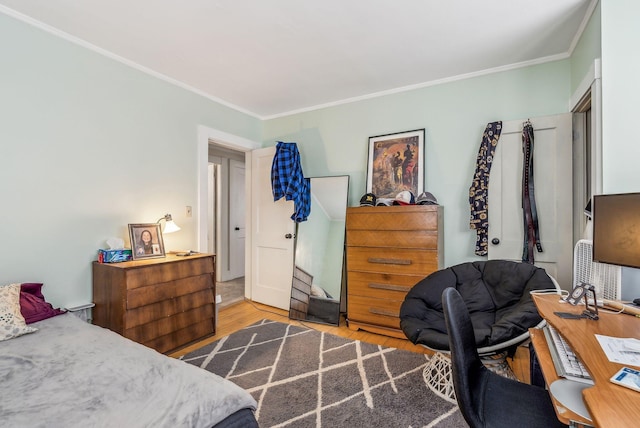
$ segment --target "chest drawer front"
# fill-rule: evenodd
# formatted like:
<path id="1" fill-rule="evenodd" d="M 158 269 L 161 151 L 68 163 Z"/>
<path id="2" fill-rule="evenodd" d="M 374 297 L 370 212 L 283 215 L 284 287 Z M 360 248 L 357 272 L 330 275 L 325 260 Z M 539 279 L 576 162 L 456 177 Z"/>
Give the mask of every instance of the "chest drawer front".
<path id="1" fill-rule="evenodd" d="M 351 271 L 348 273 L 349 295 L 354 295 L 384 299 L 403 301 L 406 295 L 413 286 L 424 277 L 420 275 L 403 275 L 374 273 Z"/>
<path id="2" fill-rule="evenodd" d="M 182 329 L 206 319 L 210 320 L 214 318 L 214 306 L 209 304 L 204 306 L 163 318 L 125 330 L 124 336 L 140 343 L 144 343 L 154 339 L 154 338 L 166 335 L 178 330 Z"/>
<path id="3" fill-rule="evenodd" d="M 347 246 L 383 247 L 396 248 L 408 248 L 429 249 L 436 250 L 438 247 L 438 235 L 436 231 L 425 230 L 417 231 L 378 231 L 356 230 L 349 230 L 347 233 L 346 242 Z"/>
<path id="4" fill-rule="evenodd" d="M 127 309 L 131 309 L 188 294 L 207 289 L 212 290 L 214 285 L 212 274 L 205 274 L 195 277 L 185 278 L 165 283 L 154 284 L 149 286 L 136 288 L 128 291 L 126 305 Z"/>
<path id="5" fill-rule="evenodd" d="M 142 343 L 144 345 L 155 349 L 159 352 L 163 353 L 202 338 L 214 334 L 214 324 L 212 319 L 207 319 L 187 327 Z"/>
<path id="6" fill-rule="evenodd" d="M 356 271 L 400 274 L 419 275 L 432 272 L 438 269 L 438 261 L 437 252 L 432 250 L 418 250 L 396 249 L 365 247 L 349 247 L 347 254 L 347 267 L 348 271 Z"/>
<path id="7" fill-rule="evenodd" d="M 352 296 L 350 295 L 347 302 L 348 318 L 350 321 L 354 321 L 373 324 L 396 329 L 400 329 L 400 323 L 399 314 L 402 301 L 379 299 L 370 297 L 358 296 Z"/>
<path id="8" fill-rule="evenodd" d="M 347 219 L 346 221 L 348 230 L 369 230 L 382 231 L 387 230 L 391 231 L 408 230 L 438 230 L 438 214 L 440 211 L 440 206 L 435 206 L 415 205 L 416 206 L 369 207 L 352 207 L 347 209 Z"/>
<path id="9" fill-rule="evenodd" d="M 202 306 L 212 304 L 214 300 L 213 290 L 203 290 L 197 292 L 143 306 L 130 310 L 125 313 L 125 330 L 130 328 L 164 318 Z"/>
<path id="10" fill-rule="evenodd" d="M 212 257 L 201 257 L 199 258 L 179 260 L 161 264 L 153 264 L 127 269 L 126 274 L 126 283 L 128 289 L 133 289 L 150 285 L 174 281 L 178 279 L 206 274 L 210 274 L 214 272 L 214 265 Z"/>

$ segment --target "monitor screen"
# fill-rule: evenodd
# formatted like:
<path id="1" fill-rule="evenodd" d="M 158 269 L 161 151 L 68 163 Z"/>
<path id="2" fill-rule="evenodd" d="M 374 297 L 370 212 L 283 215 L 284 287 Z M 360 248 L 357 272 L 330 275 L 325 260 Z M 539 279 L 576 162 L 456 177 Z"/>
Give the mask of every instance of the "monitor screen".
<path id="1" fill-rule="evenodd" d="M 636 268 L 640 268 L 640 193 L 595 195 L 593 201 L 593 261 Z"/>

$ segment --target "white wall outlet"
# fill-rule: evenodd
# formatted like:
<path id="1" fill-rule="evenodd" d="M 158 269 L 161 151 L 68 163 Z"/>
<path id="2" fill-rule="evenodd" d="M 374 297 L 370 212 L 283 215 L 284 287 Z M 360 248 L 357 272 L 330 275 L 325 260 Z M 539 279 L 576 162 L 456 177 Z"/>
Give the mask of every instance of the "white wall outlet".
<path id="1" fill-rule="evenodd" d="M 186 217 L 192 217 L 192 207 L 190 206 L 186 206 Z"/>

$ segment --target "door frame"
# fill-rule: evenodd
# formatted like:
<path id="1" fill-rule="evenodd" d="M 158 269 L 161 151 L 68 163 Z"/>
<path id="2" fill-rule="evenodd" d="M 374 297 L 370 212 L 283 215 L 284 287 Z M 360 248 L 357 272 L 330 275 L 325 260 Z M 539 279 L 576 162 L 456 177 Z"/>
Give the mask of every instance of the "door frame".
<path id="1" fill-rule="evenodd" d="M 596 58 L 571 97 L 569 102 L 575 121 L 584 122 L 584 113 L 581 113 L 581 105 L 590 97 L 591 111 L 591 147 L 591 161 L 590 165 L 591 173 L 591 195 L 586 195 L 588 199 L 592 199 L 594 195 L 603 193 L 603 185 L 602 162 L 603 157 L 602 142 L 602 83 L 601 58 Z M 574 244 L 580 238 L 591 239 L 592 235 L 591 229 L 592 225 L 590 221 L 586 221 L 586 229 L 584 225 L 584 207 L 583 194 L 586 193 L 582 184 L 584 179 L 584 168 L 574 165 L 573 178 L 575 187 L 573 224 L 574 222 Z M 574 140 L 574 155 L 579 159 L 583 159 L 584 141 L 580 138 Z M 580 122 L 577 126 L 584 126 Z"/>
<path id="2" fill-rule="evenodd" d="M 197 232 L 197 247 L 199 252 L 208 252 L 208 208 L 211 202 L 208 191 L 208 171 L 209 159 L 208 152 L 209 144 L 212 143 L 238 151 L 245 152 L 245 193 L 246 197 L 245 212 L 246 243 L 245 248 L 245 297 L 250 298 L 252 268 L 251 257 L 252 232 L 251 225 L 251 214 L 252 210 L 251 195 L 251 151 L 260 148 L 262 144 L 243 137 L 205 126 L 199 124 L 197 135 L 197 207 L 196 212 Z"/>

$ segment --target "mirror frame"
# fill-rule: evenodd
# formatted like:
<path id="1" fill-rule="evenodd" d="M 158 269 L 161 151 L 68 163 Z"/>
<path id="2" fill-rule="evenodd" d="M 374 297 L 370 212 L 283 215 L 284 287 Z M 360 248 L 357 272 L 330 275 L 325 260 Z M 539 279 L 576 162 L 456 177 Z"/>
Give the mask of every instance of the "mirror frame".
<path id="1" fill-rule="evenodd" d="M 313 250 L 307 243 L 303 244 L 301 238 L 305 233 L 305 227 L 303 223 L 297 223 L 294 250 L 294 271 L 292 277 L 292 282 L 289 318 L 301 321 L 332 325 L 339 325 L 344 291 L 345 278 L 344 274 L 346 234 L 346 212 L 348 205 L 348 200 L 350 179 L 350 175 L 339 175 L 335 176 L 321 176 L 309 178 L 312 198 L 312 209 L 309 218 L 315 213 L 313 208 L 322 209 L 325 213 L 332 210 L 325 207 L 318 197 L 323 198 L 325 206 L 332 195 L 329 191 L 319 195 L 314 194 L 314 181 L 325 178 L 344 179 L 344 195 L 344 205 L 340 205 L 343 210 L 342 214 L 343 225 L 340 232 L 334 231 L 335 236 L 341 235 L 340 242 L 335 242 L 330 253 L 337 257 L 336 253 L 340 253 L 340 264 L 336 265 L 337 275 L 332 269 L 329 275 L 339 279 L 338 289 L 331 287 L 329 298 L 321 296 L 328 291 L 314 282 L 314 272 L 308 272 L 316 269 L 312 266 L 307 266 Z M 327 214 L 327 218 L 334 222 L 337 217 Z M 335 197 L 338 192 L 335 185 L 331 188 Z M 313 257 L 327 257 L 327 251 Z M 317 277 L 323 277 L 322 273 L 315 272 Z M 343 194 L 339 194 L 340 202 Z M 306 250 L 306 255 L 300 252 Z"/>

